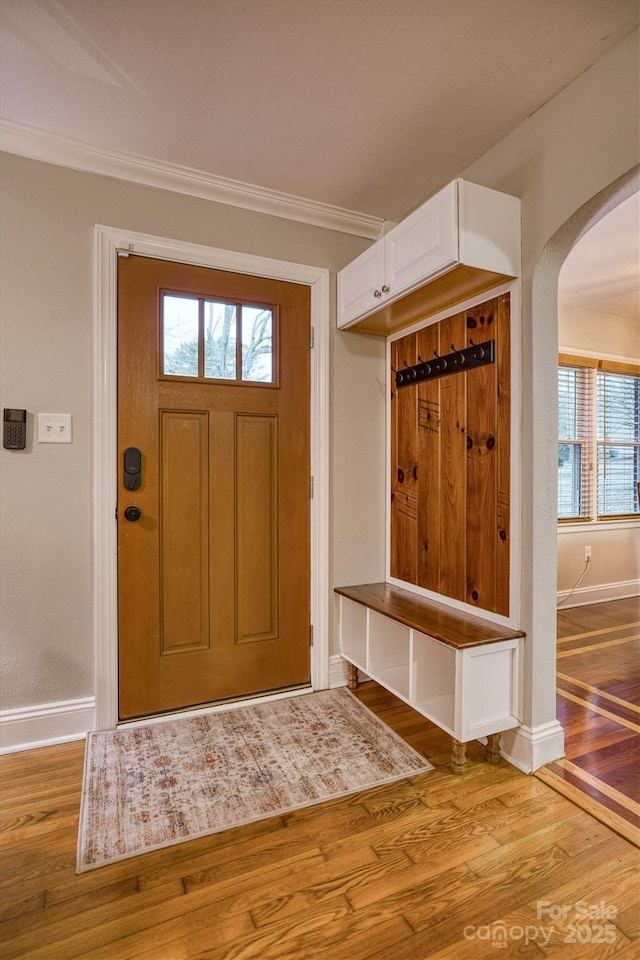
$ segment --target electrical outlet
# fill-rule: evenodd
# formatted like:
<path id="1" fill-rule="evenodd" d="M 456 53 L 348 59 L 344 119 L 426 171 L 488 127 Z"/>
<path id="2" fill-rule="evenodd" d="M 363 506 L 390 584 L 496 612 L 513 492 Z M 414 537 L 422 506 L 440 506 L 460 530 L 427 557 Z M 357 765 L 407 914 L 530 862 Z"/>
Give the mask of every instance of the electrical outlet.
<path id="1" fill-rule="evenodd" d="M 60 414 L 38 413 L 38 443 L 72 443 L 72 414 Z"/>
<path id="2" fill-rule="evenodd" d="M 591 559 L 591 546 L 589 545 L 585 545 L 584 552 L 584 556 L 585 562 L 590 561 Z"/>

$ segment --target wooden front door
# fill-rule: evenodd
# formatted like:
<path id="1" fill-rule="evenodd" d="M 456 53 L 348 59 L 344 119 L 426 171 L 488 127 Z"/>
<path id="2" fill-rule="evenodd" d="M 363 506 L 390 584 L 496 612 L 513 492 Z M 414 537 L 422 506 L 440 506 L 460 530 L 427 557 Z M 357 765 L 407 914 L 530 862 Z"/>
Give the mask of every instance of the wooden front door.
<path id="1" fill-rule="evenodd" d="M 300 285 L 129 255 L 118 260 L 118 507 L 119 717 L 136 717 L 305 684 L 310 680 L 310 431 L 309 288 Z"/>

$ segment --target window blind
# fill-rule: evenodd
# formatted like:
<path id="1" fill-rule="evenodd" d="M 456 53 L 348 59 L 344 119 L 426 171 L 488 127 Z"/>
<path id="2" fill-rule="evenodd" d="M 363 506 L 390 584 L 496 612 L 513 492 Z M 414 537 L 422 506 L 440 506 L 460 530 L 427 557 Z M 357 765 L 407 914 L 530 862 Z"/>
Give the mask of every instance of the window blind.
<path id="1" fill-rule="evenodd" d="M 638 485 L 640 481 L 640 379 L 638 375 L 621 373 L 600 369 L 597 373 L 597 462 L 598 484 L 598 517 L 618 517 L 640 514 L 638 498 Z"/>
<path id="2" fill-rule="evenodd" d="M 593 518 L 593 464 L 592 447 L 593 393 L 591 384 L 595 371 L 586 367 L 560 365 L 558 373 L 558 519 L 563 520 L 587 520 Z"/>

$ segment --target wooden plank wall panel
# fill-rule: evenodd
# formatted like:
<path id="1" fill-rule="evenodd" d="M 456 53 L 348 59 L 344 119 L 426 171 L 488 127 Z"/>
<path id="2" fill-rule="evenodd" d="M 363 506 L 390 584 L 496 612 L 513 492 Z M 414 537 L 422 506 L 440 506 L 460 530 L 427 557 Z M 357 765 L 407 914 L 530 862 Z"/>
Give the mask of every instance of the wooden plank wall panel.
<path id="1" fill-rule="evenodd" d="M 440 380 L 423 382 L 416 387 L 418 398 L 418 527 L 417 534 L 418 586 L 437 592 L 440 590 L 440 529 L 438 524 L 431 524 L 429 518 L 432 505 L 440 501 L 440 424 L 441 420 L 440 405 Z M 435 351 L 440 351 L 438 325 L 431 325 L 418 332 L 418 355 L 425 361 L 434 356 Z"/>
<path id="2" fill-rule="evenodd" d="M 235 414 L 235 463 L 236 588 L 235 593 L 236 608 L 235 617 L 237 643 L 241 643 L 275 639 L 278 635 L 278 524 L 277 417 L 272 415 Z"/>
<path id="3" fill-rule="evenodd" d="M 160 577 L 161 654 L 171 654 L 209 648 L 209 592 L 208 441 L 209 437 L 208 411 L 195 412 L 160 410 L 160 470 L 161 482 Z"/>
<path id="4" fill-rule="evenodd" d="M 426 519 L 429 524 L 438 524 L 440 533 L 440 592 L 447 596 L 464 600 L 465 592 L 465 532 L 467 523 L 465 490 L 466 486 L 466 374 L 462 373 L 440 378 L 441 414 L 440 441 L 440 457 L 441 477 L 439 506 L 429 511 Z M 451 352 L 451 343 L 458 347 L 465 342 L 466 336 L 464 314 L 457 314 L 440 322 L 439 329 L 441 356 Z M 425 464 L 425 470 L 430 469 L 429 465 Z"/>
<path id="5" fill-rule="evenodd" d="M 495 363 L 471 370 L 467 375 L 467 385 L 470 401 L 467 408 L 466 422 L 467 430 L 466 445 L 467 467 L 466 502 L 467 506 L 466 529 L 466 602 L 490 610 L 495 610 L 496 592 L 497 499 L 496 495 L 497 421 L 497 377 Z M 497 333 L 497 301 L 491 300 L 466 312 L 467 336 L 478 344 L 495 338 Z"/>
<path id="6" fill-rule="evenodd" d="M 510 424 L 510 295 L 504 294 L 392 342 L 390 363 L 395 370 L 432 357 L 436 350 L 442 355 L 484 340 L 495 340 L 496 363 L 398 389 L 393 385 L 391 405 L 391 576 L 502 615 L 509 614 Z"/>

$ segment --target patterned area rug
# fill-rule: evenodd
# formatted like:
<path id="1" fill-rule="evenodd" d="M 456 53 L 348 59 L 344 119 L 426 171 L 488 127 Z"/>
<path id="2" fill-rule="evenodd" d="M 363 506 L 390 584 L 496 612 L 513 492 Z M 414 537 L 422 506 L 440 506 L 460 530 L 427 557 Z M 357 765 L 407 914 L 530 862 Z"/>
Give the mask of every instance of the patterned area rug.
<path id="1" fill-rule="evenodd" d="M 346 690 L 341 688 L 268 703 L 244 706 L 224 712 L 114 731 L 90 733 L 87 740 L 79 835 L 77 869 L 79 873 L 112 862 L 397 780 L 433 769 L 431 765 Z"/>

